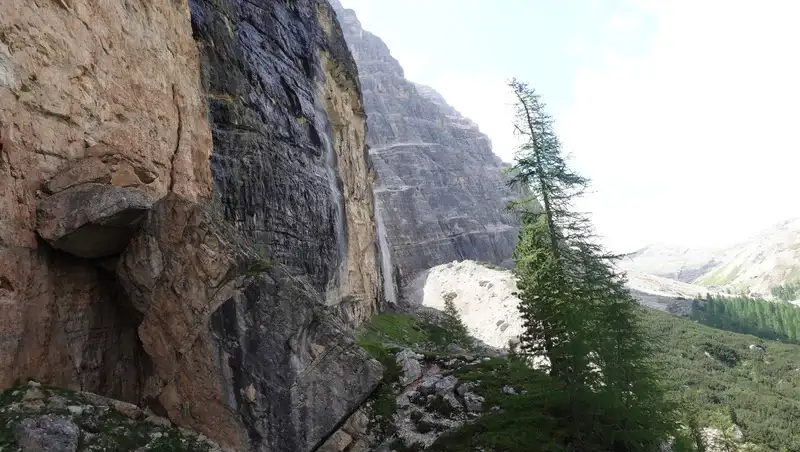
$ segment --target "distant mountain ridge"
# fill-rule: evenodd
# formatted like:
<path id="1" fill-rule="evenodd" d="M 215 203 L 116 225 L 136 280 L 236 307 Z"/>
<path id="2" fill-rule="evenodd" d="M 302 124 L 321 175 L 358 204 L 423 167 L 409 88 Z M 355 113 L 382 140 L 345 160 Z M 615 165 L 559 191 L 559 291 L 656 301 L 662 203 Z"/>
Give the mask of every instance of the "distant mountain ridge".
<path id="1" fill-rule="evenodd" d="M 620 266 L 624 270 L 650 274 L 712 289 L 736 292 L 745 292 L 762 296 L 769 296 L 772 288 L 779 285 L 800 281 L 800 218 L 794 218 L 776 224 L 742 242 L 730 247 L 715 249 L 690 248 L 666 244 L 657 244 L 642 248 L 620 262 Z"/>

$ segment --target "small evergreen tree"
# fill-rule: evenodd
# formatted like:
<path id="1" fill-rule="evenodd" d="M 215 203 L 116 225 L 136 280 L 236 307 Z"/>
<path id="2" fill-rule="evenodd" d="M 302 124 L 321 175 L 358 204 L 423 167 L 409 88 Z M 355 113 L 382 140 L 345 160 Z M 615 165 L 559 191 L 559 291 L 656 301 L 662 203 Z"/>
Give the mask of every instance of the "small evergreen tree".
<path id="1" fill-rule="evenodd" d="M 562 156 L 560 143 L 553 129 L 553 120 L 545 112 L 540 97 L 524 83 L 514 80 L 509 83 L 517 100 L 514 128 L 521 141 L 511 173 L 511 182 L 524 185 L 534 197 L 511 205 L 520 212 L 522 226 L 514 258 L 524 331 L 520 338 L 523 352 L 548 360 L 550 375 L 561 384 L 566 394 L 565 414 L 569 422 L 570 446 L 573 450 L 648 451 L 658 449 L 674 428 L 670 407 L 665 403 L 651 358 L 653 349 L 637 318 L 638 306 L 625 287 L 623 277 L 615 271 L 611 261 L 617 257 L 606 253 L 595 243 L 590 220 L 583 214 L 573 211 L 572 200 L 584 193 L 589 181 L 570 170 Z"/>
<path id="2" fill-rule="evenodd" d="M 443 327 L 451 337 L 452 341 L 463 346 L 470 346 L 470 337 L 468 329 L 463 322 L 453 300 L 458 296 L 455 292 L 450 292 L 444 295 L 444 316 Z"/>

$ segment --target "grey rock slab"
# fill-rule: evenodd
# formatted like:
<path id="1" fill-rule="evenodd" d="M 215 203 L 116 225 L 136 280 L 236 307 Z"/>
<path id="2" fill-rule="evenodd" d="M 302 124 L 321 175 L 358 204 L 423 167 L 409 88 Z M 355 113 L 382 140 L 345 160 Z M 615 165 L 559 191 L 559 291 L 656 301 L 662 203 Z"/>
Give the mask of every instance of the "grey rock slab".
<path id="1" fill-rule="evenodd" d="M 442 397 L 443 401 L 453 413 L 457 413 L 463 411 L 463 407 L 464 408 L 452 392 L 447 392 Z"/>
<path id="2" fill-rule="evenodd" d="M 23 452 L 75 452 L 77 449 L 80 430 L 68 417 L 52 415 L 45 415 L 40 417 L 23 419 L 15 426 L 14 430 L 19 446 Z"/>
<path id="3" fill-rule="evenodd" d="M 466 353 L 466 352 L 463 347 L 459 345 L 454 343 L 449 343 L 445 349 L 445 353 L 452 355 L 461 355 Z"/>
<path id="4" fill-rule="evenodd" d="M 468 411 L 473 412 L 478 412 L 482 411 L 485 400 L 483 397 L 472 392 L 468 392 L 463 395 L 464 404 Z"/>
<path id="5" fill-rule="evenodd" d="M 454 376 L 450 375 L 443 378 L 436 383 L 434 389 L 437 394 L 444 394 L 453 392 L 459 380 Z"/>
<path id="6" fill-rule="evenodd" d="M 469 382 L 459 384 L 456 390 L 458 395 L 463 397 L 466 393 L 472 392 L 474 388 L 474 384 Z"/>
<path id="7" fill-rule="evenodd" d="M 106 184 L 87 183 L 71 187 L 52 195 L 40 198 L 37 202 L 37 233 L 55 248 L 82 258 L 101 258 L 121 253 L 127 246 L 142 220 L 154 203 L 140 191 Z"/>
<path id="8" fill-rule="evenodd" d="M 418 392 L 423 395 L 427 395 L 432 394 L 435 390 L 437 383 L 443 378 L 441 374 L 437 374 L 424 377 L 417 388 Z"/>
<path id="9" fill-rule="evenodd" d="M 402 376 L 400 381 L 401 385 L 406 386 L 417 380 L 422 374 L 422 369 L 418 360 L 420 356 L 409 349 L 405 349 L 397 354 L 395 357 L 396 361 L 402 370 Z"/>

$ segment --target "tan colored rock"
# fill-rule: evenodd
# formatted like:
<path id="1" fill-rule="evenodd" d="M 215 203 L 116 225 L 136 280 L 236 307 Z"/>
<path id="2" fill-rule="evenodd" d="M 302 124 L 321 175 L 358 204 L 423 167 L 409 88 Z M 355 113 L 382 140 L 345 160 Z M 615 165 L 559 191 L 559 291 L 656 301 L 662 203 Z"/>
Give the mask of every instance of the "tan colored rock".
<path id="1" fill-rule="evenodd" d="M 351 300 L 342 307 L 342 312 L 352 325 L 358 326 L 377 312 L 381 281 L 378 272 L 372 185 L 375 179 L 365 158 L 366 145 L 365 141 L 366 121 L 358 86 L 348 73 L 339 68 L 337 62 L 323 52 L 319 55 L 326 74 L 320 97 L 327 100 L 325 106 L 332 129 L 332 145 L 337 155 L 337 171 L 343 183 L 342 195 L 344 199 L 348 247 L 344 281 L 339 288 L 342 299 Z M 330 22 L 331 10 L 320 10 L 319 19 L 329 34 L 332 30 L 324 25 Z"/>
<path id="2" fill-rule="evenodd" d="M 107 166 L 98 157 L 89 157 L 79 160 L 66 170 L 57 174 L 53 178 L 49 180 L 45 186 L 47 192 L 52 193 L 56 193 L 76 185 L 87 183 L 96 183 L 105 184 L 111 182 L 111 173 Z"/>
<path id="3" fill-rule="evenodd" d="M 208 162 L 211 146 L 205 101 L 200 89 L 198 51 L 192 36 L 187 3 L 168 0 L 85 0 L 51 1 L 5 0 L 0 3 L 0 247 L 0 389 L 10 386 L 15 378 L 30 376 L 58 385 L 104 392 L 122 400 L 137 401 L 141 386 L 136 373 L 136 332 L 131 318 L 118 312 L 125 301 L 119 301 L 108 275 L 91 264 L 53 252 L 36 237 L 36 196 L 46 183 L 57 192 L 85 182 L 112 182 L 97 160 L 83 160 L 93 155 L 101 160 L 120 185 L 135 183 L 130 169 L 141 182 L 140 187 L 152 201 L 172 190 L 190 199 L 208 198 L 212 189 Z M 112 168 L 114 158 L 120 163 L 116 170 Z"/>
<path id="4" fill-rule="evenodd" d="M 130 297 L 133 305 L 144 316 L 138 330 L 145 352 L 153 359 L 154 373 L 160 381 L 172 381 L 180 363 L 176 358 L 188 353 L 200 333 L 206 330 L 210 316 L 220 305 L 238 292 L 247 275 L 248 267 L 257 263 L 260 258 L 242 243 L 238 233 L 219 217 L 197 204 L 187 202 L 176 196 L 171 195 L 158 203 L 145 224 L 125 251 L 118 265 L 117 274 Z"/>
<path id="5" fill-rule="evenodd" d="M 132 165 L 126 162 L 120 165 L 120 169 L 114 173 L 111 181 L 113 185 L 121 187 L 134 187 L 144 185 L 136 173 Z"/>
<path id="6" fill-rule="evenodd" d="M 143 317 L 138 327 L 138 336 L 154 369 L 145 382 L 143 398 L 157 400 L 171 420 L 181 425 L 192 426 L 228 445 L 238 447 L 244 442 L 238 418 L 224 404 L 207 333 L 210 316 L 222 303 L 238 293 L 249 272 L 263 265 L 259 257 L 242 242 L 239 234 L 211 210 L 174 195 L 170 195 L 157 204 L 120 259 L 117 269 L 118 278 L 128 294 L 133 306 Z M 246 399 L 256 400 L 256 389 L 251 386 L 244 391 Z"/>
<path id="7" fill-rule="evenodd" d="M 74 389 L 95 388 L 122 400 L 137 401 L 140 390 L 136 362 L 139 354 L 135 326 L 124 309 L 112 280 L 100 270 L 61 253 L 56 254 L 43 249 L 16 248 L 0 247 L 0 386 L 7 388 L 22 376 Z"/>
<path id="8" fill-rule="evenodd" d="M 370 449 L 370 441 L 368 429 L 369 423 L 369 418 L 366 413 L 364 408 L 358 410 L 350 416 L 342 426 L 321 445 L 317 452 L 362 452 Z"/>
<path id="9" fill-rule="evenodd" d="M 353 438 L 343 430 L 337 430 L 316 452 L 342 452 L 348 450 L 347 448 L 353 443 Z"/>

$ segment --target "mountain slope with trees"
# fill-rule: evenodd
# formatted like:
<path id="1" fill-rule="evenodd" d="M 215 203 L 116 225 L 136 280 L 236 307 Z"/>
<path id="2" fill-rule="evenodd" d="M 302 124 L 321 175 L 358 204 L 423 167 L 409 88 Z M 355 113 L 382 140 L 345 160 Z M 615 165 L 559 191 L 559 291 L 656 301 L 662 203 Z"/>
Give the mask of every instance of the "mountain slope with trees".
<path id="1" fill-rule="evenodd" d="M 708 297 L 703 300 L 694 300 L 692 304 L 691 318 L 701 323 L 724 330 L 754 335 L 764 339 L 800 344 L 800 307 L 788 302 L 774 302 L 747 297 L 723 298 Z"/>

